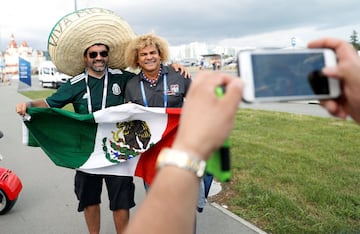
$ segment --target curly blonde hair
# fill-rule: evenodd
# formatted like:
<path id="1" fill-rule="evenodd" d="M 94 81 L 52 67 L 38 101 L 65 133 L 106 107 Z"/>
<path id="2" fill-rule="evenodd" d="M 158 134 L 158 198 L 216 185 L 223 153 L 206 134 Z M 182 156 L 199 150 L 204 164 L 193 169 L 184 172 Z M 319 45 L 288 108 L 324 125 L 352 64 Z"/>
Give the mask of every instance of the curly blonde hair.
<path id="1" fill-rule="evenodd" d="M 125 61 L 128 67 L 135 69 L 139 68 L 138 59 L 138 52 L 139 50 L 151 45 L 155 46 L 158 50 L 160 57 L 161 62 L 163 63 L 168 61 L 169 57 L 169 48 L 168 44 L 166 40 L 158 36 L 154 35 L 154 33 L 150 33 L 142 35 L 141 35 L 132 40 L 128 45 L 125 51 Z"/>

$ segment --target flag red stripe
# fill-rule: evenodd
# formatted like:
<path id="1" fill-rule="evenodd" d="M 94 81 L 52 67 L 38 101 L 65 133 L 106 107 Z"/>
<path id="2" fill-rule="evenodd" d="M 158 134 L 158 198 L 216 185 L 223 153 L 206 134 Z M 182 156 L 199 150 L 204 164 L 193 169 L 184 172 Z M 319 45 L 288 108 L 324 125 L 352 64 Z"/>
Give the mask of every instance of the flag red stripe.
<path id="1" fill-rule="evenodd" d="M 156 162 L 158 155 L 162 148 L 171 146 L 175 137 L 178 127 L 181 110 L 181 108 L 166 108 L 166 112 L 168 115 L 168 119 L 166 128 L 162 136 L 161 140 L 152 147 L 142 154 L 139 160 L 135 171 L 135 175 L 143 178 L 147 184 L 151 184 L 156 174 Z"/>

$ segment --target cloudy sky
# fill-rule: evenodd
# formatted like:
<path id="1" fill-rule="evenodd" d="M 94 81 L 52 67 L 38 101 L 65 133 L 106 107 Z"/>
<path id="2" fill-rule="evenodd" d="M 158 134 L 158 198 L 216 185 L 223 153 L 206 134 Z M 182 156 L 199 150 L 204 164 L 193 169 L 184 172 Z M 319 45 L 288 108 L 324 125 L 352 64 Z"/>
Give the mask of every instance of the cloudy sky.
<path id="1" fill-rule="evenodd" d="M 305 45 L 310 40 L 325 36 L 339 37 L 348 40 L 354 29 L 360 33 L 360 4 L 358 0 L 303 0 L 299 1 L 285 0 L 185 0 L 173 1 L 155 0 L 44 0 L 9 0 L 1 2 L 0 27 L 0 51 L 5 50 L 10 38 L 11 34 L 15 34 L 15 39 L 18 44 L 26 40 L 31 48 L 46 50 L 48 36 L 52 28 L 61 17 L 75 10 L 75 4 L 78 9 L 89 7 L 102 7 L 115 11 L 132 26 L 136 34 L 148 33 L 152 31 L 168 40 L 171 46 L 175 46 L 195 42 L 205 43 L 213 45 L 242 47 L 253 46 L 290 46 L 290 37 L 296 37 L 299 45 Z"/>

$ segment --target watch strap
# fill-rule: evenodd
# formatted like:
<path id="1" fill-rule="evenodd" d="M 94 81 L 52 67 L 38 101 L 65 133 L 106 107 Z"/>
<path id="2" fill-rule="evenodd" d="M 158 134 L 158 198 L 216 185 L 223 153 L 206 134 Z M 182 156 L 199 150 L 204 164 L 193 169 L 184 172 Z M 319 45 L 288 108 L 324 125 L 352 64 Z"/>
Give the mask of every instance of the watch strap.
<path id="1" fill-rule="evenodd" d="M 204 174 L 206 166 L 206 161 L 202 160 L 195 156 L 188 153 L 187 152 L 169 148 L 164 148 L 160 153 L 157 160 L 157 168 L 159 169 L 165 166 L 170 165 L 185 169 L 195 173 L 197 177 L 201 178 Z"/>

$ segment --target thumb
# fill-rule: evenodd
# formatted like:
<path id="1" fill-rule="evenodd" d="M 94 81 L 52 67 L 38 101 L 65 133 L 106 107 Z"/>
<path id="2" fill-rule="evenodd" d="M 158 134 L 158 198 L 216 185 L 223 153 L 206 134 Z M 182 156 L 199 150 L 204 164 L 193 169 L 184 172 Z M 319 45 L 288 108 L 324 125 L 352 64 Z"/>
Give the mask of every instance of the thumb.
<path id="1" fill-rule="evenodd" d="M 341 78 L 338 70 L 337 67 L 326 67 L 322 69 L 322 72 L 325 76 L 340 80 L 341 80 Z"/>

